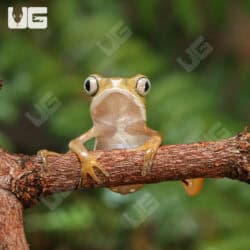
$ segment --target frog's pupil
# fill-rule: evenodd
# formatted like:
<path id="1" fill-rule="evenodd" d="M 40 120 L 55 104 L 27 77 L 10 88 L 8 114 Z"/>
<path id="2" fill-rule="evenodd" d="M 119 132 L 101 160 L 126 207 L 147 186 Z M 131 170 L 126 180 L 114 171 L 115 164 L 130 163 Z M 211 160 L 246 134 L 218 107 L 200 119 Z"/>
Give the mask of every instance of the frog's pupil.
<path id="1" fill-rule="evenodd" d="M 88 79 L 85 84 L 85 87 L 87 91 L 90 91 L 90 81 Z"/>
<path id="2" fill-rule="evenodd" d="M 146 82 L 144 88 L 144 92 L 147 92 L 149 88 L 149 84 L 150 83 Z"/>

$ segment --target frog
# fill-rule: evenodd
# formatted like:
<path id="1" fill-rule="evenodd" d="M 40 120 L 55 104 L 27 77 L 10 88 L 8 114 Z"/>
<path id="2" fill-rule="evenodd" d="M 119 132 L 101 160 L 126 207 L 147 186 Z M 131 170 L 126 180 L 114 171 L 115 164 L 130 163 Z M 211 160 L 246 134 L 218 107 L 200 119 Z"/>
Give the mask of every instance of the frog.
<path id="1" fill-rule="evenodd" d="M 81 172 L 82 182 L 85 182 L 89 176 L 97 183 L 101 182 L 94 169 L 98 169 L 102 174 L 108 178 L 109 174 L 97 160 L 93 153 L 86 148 L 84 144 L 91 139 L 95 137 L 95 143 L 94 150 L 108 150 L 119 149 L 144 151 L 143 166 L 141 172 L 141 176 L 146 176 L 152 169 L 153 161 L 158 149 L 162 143 L 163 138 L 161 133 L 148 127 L 146 113 L 146 97 L 150 91 L 151 87 L 151 82 L 147 76 L 140 74 L 128 78 L 116 77 L 105 77 L 99 74 L 92 74 L 87 77 L 83 83 L 83 89 L 87 95 L 91 97 L 90 112 L 93 125 L 89 130 L 72 140 L 68 144 L 70 151 L 76 154 L 81 164 Z M 143 187 L 143 184 L 133 184 L 114 187 L 109 188 L 113 191 L 122 194 L 128 194 L 136 191 Z M 182 180 L 188 194 L 195 195 L 200 189 L 201 180 Z M 40 151 L 44 159 L 49 152 Z"/>

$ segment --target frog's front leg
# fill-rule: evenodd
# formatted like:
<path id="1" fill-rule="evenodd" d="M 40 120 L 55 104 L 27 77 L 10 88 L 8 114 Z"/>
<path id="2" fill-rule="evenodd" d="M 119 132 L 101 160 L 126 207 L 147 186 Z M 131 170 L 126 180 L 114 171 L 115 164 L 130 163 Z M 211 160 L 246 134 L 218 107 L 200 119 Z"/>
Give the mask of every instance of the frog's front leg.
<path id="1" fill-rule="evenodd" d="M 162 142 L 162 135 L 158 132 L 147 127 L 145 129 L 146 134 L 150 137 L 149 138 L 143 145 L 138 148 L 139 150 L 143 150 L 145 151 L 144 160 L 144 165 L 142 171 L 142 175 L 145 176 L 150 170 L 153 163 L 154 158 L 157 151 Z"/>
<path id="2" fill-rule="evenodd" d="M 94 127 L 88 131 L 77 138 L 71 141 L 70 140 L 69 146 L 70 150 L 75 153 L 78 157 L 81 163 L 82 171 L 82 175 L 83 181 L 86 181 L 87 175 L 89 175 L 98 183 L 100 183 L 100 179 L 96 176 L 94 169 L 94 167 L 99 169 L 105 176 L 109 176 L 107 172 L 100 164 L 96 159 L 95 156 L 86 149 L 83 144 L 92 138 L 97 137 L 97 132 L 95 128 Z"/>

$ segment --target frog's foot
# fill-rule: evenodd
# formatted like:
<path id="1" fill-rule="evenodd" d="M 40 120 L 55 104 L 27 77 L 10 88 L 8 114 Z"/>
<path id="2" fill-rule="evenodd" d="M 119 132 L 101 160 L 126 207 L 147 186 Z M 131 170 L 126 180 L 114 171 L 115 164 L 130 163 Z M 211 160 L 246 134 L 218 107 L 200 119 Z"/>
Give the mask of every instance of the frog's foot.
<path id="1" fill-rule="evenodd" d="M 86 183 L 87 175 L 91 176 L 92 179 L 98 183 L 101 183 L 101 181 L 96 175 L 95 170 L 94 172 L 94 167 L 97 168 L 107 177 L 110 175 L 108 173 L 101 165 L 91 153 L 88 153 L 86 157 L 81 156 L 83 155 L 78 156 L 81 163 L 81 168 L 82 166 L 81 172 L 83 184 L 85 181 Z"/>
<path id="2" fill-rule="evenodd" d="M 42 159 L 43 165 L 43 169 L 45 170 L 47 166 L 47 156 L 50 155 L 54 156 L 58 156 L 61 154 L 51 151 L 49 151 L 45 149 L 41 150 L 40 149 L 37 153 L 37 157 L 38 156 Z"/>
<path id="3" fill-rule="evenodd" d="M 160 142 L 157 140 L 153 141 L 149 141 L 145 143 L 145 144 L 140 147 L 139 146 L 139 150 L 143 150 L 145 151 L 144 160 L 144 165 L 142 171 L 142 176 L 146 176 L 147 174 L 151 169 L 155 155 L 160 145 Z"/>
<path id="4" fill-rule="evenodd" d="M 196 195 L 201 191 L 203 183 L 203 178 L 195 178 L 197 179 L 192 179 L 182 180 L 183 186 L 184 184 L 185 191 L 186 191 L 188 195 L 192 196 Z"/>

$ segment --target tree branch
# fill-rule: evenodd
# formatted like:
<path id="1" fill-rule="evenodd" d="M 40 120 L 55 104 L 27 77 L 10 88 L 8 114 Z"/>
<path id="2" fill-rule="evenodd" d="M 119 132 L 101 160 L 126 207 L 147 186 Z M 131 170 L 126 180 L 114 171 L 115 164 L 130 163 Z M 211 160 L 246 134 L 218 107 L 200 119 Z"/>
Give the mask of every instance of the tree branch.
<path id="1" fill-rule="evenodd" d="M 11 250 L 15 249 L 22 250 L 28 250 L 28 245 L 25 237 L 23 223 L 23 208 L 21 204 L 13 194 L 8 191 L 0 189 L 0 250 Z"/>
<path id="2" fill-rule="evenodd" d="M 131 184 L 149 183 L 153 183 L 170 180 L 181 180 L 201 177 L 205 178 L 216 177 L 226 177 L 250 183 L 250 134 L 246 131 L 234 137 L 228 139 L 215 142 L 202 142 L 190 144 L 175 145 L 163 146 L 159 148 L 155 157 L 151 171 L 145 176 L 141 175 L 143 164 L 144 152 L 127 150 L 99 151 L 93 152 L 101 164 L 109 174 L 109 177 L 105 177 L 99 170 L 96 170 L 97 175 L 100 179 L 102 183 L 97 184 L 90 177 L 83 185 L 81 182 L 81 168 L 80 163 L 75 154 L 71 153 L 64 154 L 57 156 L 52 155 L 48 157 L 46 167 L 38 156 L 30 156 L 19 154 L 10 154 L 0 149 L 0 250 L 18 249 L 23 250 L 29 249 L 24 235 L 22 211 L 24 206 L 28 207 L 37 203 L 42 196 L 64 191 L 74 190 L 80 188 L 86 188 L 107 187 Z"/>
<path id="3" fill-rule="evenodd" d="M 69 153 L 58 156 L 49 156 L 47 159 L 47 166 L 43 166 L 42 161 L 38 156 L 31 156 L 10 154 L 0 150 L 0 188 L 10 191 L 20 200 L 25 207 L 31 206 L 37 202 L 40 197 L 59 192 L 73 190 L 81 188 L 87 188 L 108 187 L 121 185 L 145 183 L 153 183 L 170 180 L 180 180 L 201 177 L 205 178 L 222 177 L 226 177 L 250 183 L 250 134 L 246 131 L 234 137 L 224 140 L 213 142 L 203 142 L 188 144 L 161 146 L 156 154 L 151 171 L 145 176 L 141 175 L 144 151 L 115 150 L 109 151 L 93 151 L 102 166 L 106 169 L 110 176 L 106 177 L 96 168 L 97 176 L 102 180 L 100 184 L 96 183 L 89 177 L 86 183 L 80 185 L 80 175 L 81 169 L 79 161 L 74 153 Z"/>

